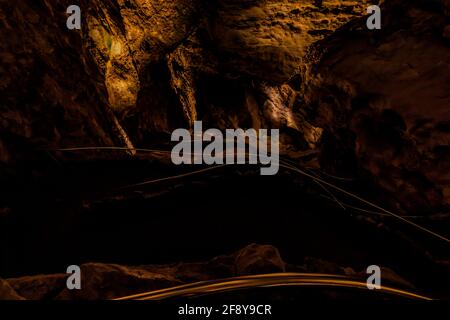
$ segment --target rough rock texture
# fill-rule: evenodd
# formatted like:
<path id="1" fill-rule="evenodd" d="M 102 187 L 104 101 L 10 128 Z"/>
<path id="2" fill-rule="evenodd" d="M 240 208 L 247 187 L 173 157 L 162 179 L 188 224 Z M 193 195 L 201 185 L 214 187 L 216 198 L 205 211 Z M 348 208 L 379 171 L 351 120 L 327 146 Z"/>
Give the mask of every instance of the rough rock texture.
<path id="1" fill-rule="evenodd" d="M 372 1 L 324 1 L 320 6 L 316 1 L 260 0 L 249 1 L 231 0 L 219 0 L 217 12 L 212 23 L 212 30 L 213 38 L 223 57 L 226 69 L 239 75 L 244 75 L 278 84 L 285 83 L 298 73 L 300 65 L 306 53 L 311 45 L 334 31 L 355 17 L 364 14 L 368 4 Z"/>
<path id="2" fill-rule="evenodd" d="M 134 156 L 133 147 L 168 146 L 170 131 L 180 127 L 190 128 L 194 120 L 204 120 L 205 126 L 221 128 L 280 128 L 282 155 L 292 157 L 304 151 L 320 151 L 320 161 L 309 163 L 329 175 L 362 180 L 375 190 L 371 196 L 378 204 L 406 215 L 441 214 L 448 221 L 450 201 L 450 95 L 450 0 L 383 0 L 383 30 L 368 31 L 363 17 L 366 6 L 376 1 L 314 0 L 110 0 L 78 0 L 82 10 L 82 31 L 71 31 L 66 28 L 66 8 L 74 2 L 68 0 L 52 1 L 0 1 L 0 190 L 17 188 L 22 193 L 22 181 L 28 182 L 45 173 L 41 166 L 55 166 L 62 160 L 114 159 L 118 155 L 99 152 L 65 153 L 52 151 L 58 148 L 105 146 L 124 146 L 132 150 L 125 157 Z M 181 264 L 177 266 L 131 268 L 113 265 L 86 264 L 83 270 L 93 275 L 81 299 L 106 298 L 147 288 L 157 288 L 177 283 L 263 270 L 287 270 L 279 255 L 270 248 L 255 252 L 250 247 L 242 258 L 219 258 L 206 264 Z M 16 294 L 31 299 L 68 298 L 75 294 L 64 290 L 64 275 L 9 280 L 12 290 L 2 281 L 0 289 L 6 297 Z M 15 214 L 7 196 L 0 199 L 0 219 Z M 100 293 L 96 289 L 110 284 L 109 279 L 118 285 Z M 320 264 L 317 270 L 337 267 Z"/>
<path id="3" fill-rule="evenodd" d="M 314 109 L 314 124 L 325 129 L 327 138 L 323 144 L 322 164 L 334 172 L 345 171 L 352 162 L 368 174 L 383 191 L 393 206 L 412 214 L 437 213 L 447 210 L 450 203 L 450 130 L 450 54 L 449 41 L 442 36 L 448 21 L 439 6 L 435 7 L 425 3 L 393 1 L 383 11 L 383 30 L 377 34 L 364 28 L 365 21 L 361 20 L 347 26 L 318 45 L 316 53 L 320 58 L 303 77 L 305 91 L 303 104 Z"/>
<path id="4" fill-rule="evenodd" d="M 271 246 L 253 244 L 229 256 L 220 256 L 203 263 L 180 263 L 172 265 L 150 266 L 140 266 L 132 267 L 109 264 L 89 263 L 81 266 L 82 282 L 82 290 L 66 290 L 66 281 L 67 275 L 47 275 L 10 279 L 2 283 L 0 297 L 7 299 L 15 299 L 18 295 L 14 296 L 15 292 L 27 299 L 39 300 L 44 299 L 109 299 L 141 292 L 149 291 L 197 281 L 202 281 L 251 274 L 277 272 L 285 272 L 285 265 L 277 249 Z"/>
<path id="5" fill-rule="evenodd" d="M 57 274 L 55 275 L 31 276 L 20 278 L 7 280 L 7 282 L 16 292 L 20 292 L 20 294 L 24 299 L 41 300 L 50 299 L 54 297 L 61 289 L 66 286 L 66 281 L 67 275 L 63 274 Z"/>
<path id="6" fill-rule="evenodd" d="M 3 40 L 0 45 L 1 65 L 0 71 L 1 121 L 1 133 L 0 144 L 2 164 L 17 164 L 25 159 L 32 160 L 36 158 L 37 149 L 74 145 L 110 145 L 119 142 L 118 135 L 114 134 L 115 126 L 111 125 L 105 80 L 78 32 L 70 32 L 65 28 L 66 12 L 69 1 L 52 2 L 48 1 L 32 2 L 20 0 L 15 2 L 1 1 L 1 22 L 0 34 Z"/>
<path id="7" fill-rule="evenodd" d="M 282 259 L 279 252 L 274 246 L 252 244 L 231 255 L 219 256 L 207 262 L 199 263 L 180 263 L 172 265 L 130 266 L 122 266 L 111 264 L 89 263 L 81 266 L 82 284 L 82 290 L 67 290 L 66 285 L 66 275 L 45 275 L 4 280 L 0 284 L 0 299 L 17 299 L 21 297 L 31 300 L 56 299 L 96 300 L 101 299 L 111 299 L 148 291 L 171 287 L 183 284 L 246 275 L 283 272 L 287 271 L 298 272 L 313 272 L 366 277 L 365 272 L 357 273 L 350 268 L 343 268 L 329 262 L 320 259 L 308 258 L 302 266 L 287 265 Z M 383 272 L 383 279 L 391 283 L 395 283 L 404 287 L 412 288 L 414 287 L 390 270 L 386 268 Z"/>
<path id="8" fill-rule="evenodd" d="M 236 269 L 236 273 L 239 275 L 252 274 L 260 272 L 261 273 L 265 273 L 278 272 L 285 271 L 285 264 L 282 259 L 278 251 L 274 247 L 270 246 L 263 246 L 254 244 L 247 247 L 242 250 L 236 257 L 235 261 Z"/>
<path id="9" fill-rule="evenodd" d="M 167 133 L 180 126 L 189 126 L 198 117 L 212 120 L 211 126 L 249 125 L 264 122 L 264 114 L 259 114 L 264 101 L 256 102 L 258 90 L 251 90 L 249 81 L 234 81 L 235 77 L 251 76 L 256 81 L 261 79 L 273 83 L 282 83 L 298 73 L 300 61 L 309 46 L 363 12 L 364 4 L 354 1 L 326 1 L 320 9 L 310 1 L 219 1 L 206 4 L 202 1 L 117 0 L 113 1 L 79 1 L 82 12 L 82 31 L 69 31 L 65 26 L 69 1 L 45 1 L 37 3 L 21 0 L 1 3 L 2 29 L 1 55 L 2 59 L 0 94 L 2 98 L 2 138 L 0 142 L 3 163 L 12 163 L 25 152 L 31 153 L 27 144 L 34 148 L 124 145 L 130 147 L 160 133 Z M 221 102 L 222 98 L 229 95 L 230 90 L 242 92 L 241 99 Z"/>
<path id="10" fill-rule="evenodd" d="M 42 157 L 41 149 L 80 146 L 142 146 L 168 142 L 167 134 L 177 127 L 190 127 L 194 120 L 200 119 L 212 127 L 273 127 L 282 129 L 282 152 L 322 148 L 322 169 L 333 172 L 363 170 L 387 196 L 392 205 L 408 211 L 443 211 L 449 204 L 450 195 L 449 178 L 449 67 L 450 53 L 446 37 L 448 26 L 448 2 L 388 1 L 383 10 L 383 29 L 378 32 L 365 30 L 365 20 L 356 18 L 365 13 L 366 1 L 325 1 L 320 5 L 314 1 L 241 1 L 223 0 L 206 3 L 199 1 L 81 1 L 83 20 L 82 31 L 69 31 L 65 27 L 67 1 L 37 3 L 21 0 L 2 4 L 1 80 L 0 84 L 1 116 L 0 160 L 3 165 L 18 164 L 22 160 Z"/>
<path id="11" fill-rule="evenodd" d="M 67 1 L 49 1 L 33 2 L 20 0 L 13 2 L 2 1 L 0 13 L 2 18 L 1 69 L 0 91 L 1 101 L 1 126 L 2 136 L 0 141 L 1 159 L 3 163 L 16 163 L 24 153 L 34 155 L 36 149 L 75 146 L 99 146 L 122 145 L 131 147 L 132 143 L 117 118 L 146 100 L 145 88 L 150 86 L 153 90 L 149 95 L 159 94 L 161 85 L 170 88 L 169 83 L 152 85 L 144 79 L 160 75 L 149 73 L 152 61 L 157 61 L 186 37 L 195 25 L 194 16 L 198 10 L 196 1 L 93 1 L 80 1 L 83 19 L 81 31 L 66 29 L 66 8 L 73 2 Z M 174 118 L 183 118 L 182 110 L 174 110 L 162 108 L 158 111 L 153 110 L 154 117 L 146 120 L 155 123 L 156 129 L 167 128 L 163 120 L 171 113 L 175 113 Z M 162 96 L 159 100 L 164 101 L 167 96 Z M 142 76 L 144 84 L 140 85 Z"/>

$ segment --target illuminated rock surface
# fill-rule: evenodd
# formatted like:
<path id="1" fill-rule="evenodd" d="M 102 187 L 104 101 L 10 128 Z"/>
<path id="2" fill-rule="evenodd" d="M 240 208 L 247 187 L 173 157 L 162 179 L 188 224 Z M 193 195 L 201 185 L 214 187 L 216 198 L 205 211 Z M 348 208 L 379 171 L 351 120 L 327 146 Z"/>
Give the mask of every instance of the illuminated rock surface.
<path id="1" fill-rule="evenodd" d="M 36 195 L 50 183 L 59 206 L 60 186 L 64 185 L 75 200 L 89 207 L 97 202 L 62 183 L 44 182 L 47 175 L 64 172 L 66 163 L 77 165 L 99 161 L 140 160 L 146 157 L 132 152 L 87 151 L 70 153 L 54 151 L 59 148 L 86 147 L 169 148 L 170 134 L 175 128 L 190 128 L 195 120 L 202 120 L 205 126 L 219 128 L 281 128 L 281 155 L 384 207 L 448 236 L 450 211 L 450 2 L 446 0 L 385 0 L 382 6 L 383 26 L 379 31 L 367 31 L 364 13 L 370 1 L 314 0 L 194 0 L 116 0 L 112 1 L 82 0 L 82 31 L 69 31 L 65 26 L 69 1 L 18 1 L 0 2 L 0 191 L 7 196 L 0 198 L 0 222 L 7 221 L 18 230 L 28 218 L 39 216 L 39 212 L 22 213 L 24 204 L 44 208 L 56 199 L 36 199 Z M 144 272 L 142 284 L 135 268 L 92 263 L 82 266 L 94 275 L 91 291 L 81 298 L 109 297 L 127 292 L 120 285 L 134 283 L 136 290 L 161 287 L 183 281 L 168 273 Z M 62 291 L 64 276 L 15 280 L 12 286 L 24 298 L 68 298 L 70 293 Z M 413 240 L 399 231 L 400 236 L 405 238 L 431 261 L 438 260 L 420 240 Z M 94 288 L 103 284 L 105 273 L 120 284 L 102 296 Z M 390 221 L 378 213 L 362 219 L 384 230 Z M 128 203 L 129 195 L 115 194 L 96 201 L 103 203 Z M 259 262 L 245 260 L 236 264 L 237 268 L 258 270 Z M 207 272 L 201 266 L 197 276 L 188 273 L 199 266 L 190 265 L 186 278 L 202 279 Z M 70 221 L 78 212 L 58 208 L 63 220 Z M 0 291 L 3 296 L 12 297 L 15 293 L 2 281 Z M 279 256 L 275 255 L 268 269 L 281 267 Z M 318 190 L 332 201 L 334 196 L 317 184 Z M 86 179 L 80 189 L 99 184 Z M 126 183 L 134 182 L 124 175 L 116 178 Z M 157 167 L 162 173 L 173 174 L 170 169 Z M 163 187 L 149 196 L 168 191 Z M 438 263 L 448 266 L 448 257 Z M 136 191 L 135 198 L 145 196 Z M 282 203 L 285 199 L 270 199 Z"/>

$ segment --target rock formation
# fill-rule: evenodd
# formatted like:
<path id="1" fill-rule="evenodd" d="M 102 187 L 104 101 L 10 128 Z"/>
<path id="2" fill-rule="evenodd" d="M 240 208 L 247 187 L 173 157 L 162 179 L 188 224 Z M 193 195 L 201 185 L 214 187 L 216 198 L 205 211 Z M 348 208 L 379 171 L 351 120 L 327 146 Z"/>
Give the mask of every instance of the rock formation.
<path id="1" fill-rule="evenodd" d="M 79 0 L 82 11 L 82 30 L 67 30 L 66 25 L 68 0 L 52 1 L 0 1 L 0 191 L 9 196 L 0 198 L 0 223 L 17 216 L 16 207 L 24 202 L 22 195 L 34 194 L 38 187 L 32 184 L 62 164 L 140 159 L 134 148 L 169 148 L 171 131 L 181 127 L 190 129 L 195 120 L 202 120 L 206 126 L 218 128 L 280 128 L 282 156 L 331 180 L 400 215 L 420 219 L 448 236 L 450 206 L 450 0 L 386 0 L 382 1 L 314 0 Z M 260 270 L 286 270 L 276 249 L 258 247 L 255 254 L 247 247 L 245 256 L 221 257 L 206 265 L 184 264 L 167 267 L 131 267 L 93 263 L 83 265 L 83 270 L 92 274 L 92 287 L 76 299 L 112 298 L 117 295 L 209 278 L 209 273 L 227 275 L 251 273 Z M 29 299 L 70 298 L 71 293 L 63 290 L 64 275 L 15 279 L 0 282 L 0 295 L 7 298 L 21 297 Z M 382 8 L 382 29 L 374 31 L 366 28 L 366 7 L 379 1 Z M 128 149 L 115 152 L 88 150 L 81 152 L 63 152 L 59 149 L 79 147 L 114 147 Z M 379 213 L 367 220 L 382 228 L 386 221 Z M 114 279 L 115 287 L 100 293 L 96 288 L 107 285 L 108 279 Z M 433 259 L 428 251 L 418 244 L 419 251 Z M 339 206 L 344 205 L 327 193 Z M 116 199 L 130 199 L 120 194 Z M 82 199 L 89 205 L 94 201 Z"/>
<path id="2" fill-rule="evenodd" d="M 308 258 L 303 266 L 295 266 L 286 264 L 282 259 L 277 249 L 272 246 L 252 244 L 231 255 L 224 255 L 202 263 L 179 263 L 171 265 L 125 266 L 109 264 L 90 263 L 80 266 L 83 277 L 82 290 L 67 290 L 66 285 L 67 275 L 63 274 L 34 276 L 4 280 L 0 283 L 0 299 L 13 299 L 46 300 L 50 299 L 65 300 L 86 300 L 113 299 L 144 292 L 166 288 L 188 283 L 234 277 L 244 275 L 254 275 L 264 273 L 272 273 L 289 271 L 296 272 L 311 272 L 358 276 L 358 274 L 350 268 L 342 268 L 332 263 L 318 259 Z M 411 288 L 410 284 L 390 270 L 385 270 L 386 280 L 406 288 Z"/>

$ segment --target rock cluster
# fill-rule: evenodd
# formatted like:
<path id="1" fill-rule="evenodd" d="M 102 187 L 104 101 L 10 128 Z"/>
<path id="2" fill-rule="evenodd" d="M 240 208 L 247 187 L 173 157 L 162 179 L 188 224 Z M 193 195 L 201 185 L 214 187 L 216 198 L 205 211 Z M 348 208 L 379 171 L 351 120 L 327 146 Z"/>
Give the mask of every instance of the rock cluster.
<path id="1" fill-rule="evenodd" d="M 125 266 L 111 264 L 89 263 L 81 266 L 82 284 L 82 290 L 67 290 L 66 285 L 67 274 L 42 275 L 4 280 L 0 280 L 0 300 L 4 299 L 8 300 L 13 299 L 46 300 L 50 299 L 63 300 L 69 299 L 84 300 L 112 299 L 149 291 L 172 287 L 184 284 L 247 275 L 276 273 L 289 271 L 296 272 L 311 272 L 366 277 L 365 272 L 357 273 L 350 268 L 343 268 L 333 263 L 319 259 L 311 258 L 305 259 L 304 265 L 296 266 L 285 263 L 275 247 L 268 245 L 252 244 L 232 254 L 220 256 L 206 262 L 198 263 L 179 263 L 171 265 Z M 384 269 L 383 278 L 400 286 L 411 288 L 411 284 L 404 280 L 389 269 Z"/>
<path id="2" fill-rule="evenodd" d="M 370 1 L 351 1 L 335 0 L 321 1 L 256 0 L 176 1 L 148 0 L 81 1 L 83 22 L 81 32 L 65 29 L 66 11 L 69 2 L 64 0 L 57 3 L 20 1 L 2 4 L 1 78 L 0 82 L 1 112 L 0 162 L 5 174 L 22 160 L 39 158 L 41 149 L 82 146 L 142 146 L 167 142 L 167 134 L 177 127 L 191 127 L 194 120 L 203 120 L 212 127 L 225 128 L 248 127 L 274 127 L 282 129 L 282 152 L 321 148 L 321 169 L 338 174 L 368 174 L 392 204 L 406 211 L 444 211 L 450 200 L 448 147 L 449 97 L 448 1 L 386 1 L 383 5 L 383 29 L 377 32 L 366 30 L 363 16 Z M 83 153 L 82 159 L 100 157 L 94 153 Z"/>

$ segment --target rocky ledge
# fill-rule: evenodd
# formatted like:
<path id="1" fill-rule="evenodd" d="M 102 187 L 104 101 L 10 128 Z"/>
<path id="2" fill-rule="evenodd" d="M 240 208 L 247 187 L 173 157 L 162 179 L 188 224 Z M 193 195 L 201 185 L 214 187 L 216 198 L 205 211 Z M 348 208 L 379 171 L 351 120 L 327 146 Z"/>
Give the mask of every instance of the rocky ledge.
<path id="1" fill-rule="evenodd" d="M 220 256 L 206 262 L 196 263 L 180 263 L 168 265 L 128 266 L 111 264 L 89 263 L 81 265 L 82 285 L 82 290 L 68 290 L 66 284 L 68 274 L 41 275 L 10 279 L 0 281 L 0 299 L 21 299 L 36 300 L 63 299 L 87 300 L 112 299 L 149 291 L 172 287 L 179 285 L 201 281 L 214 280 L 238 276 L 288 272 L 308 272 L 344 275 L 365 279 L 366 275 L 365 270 L 357 272 L 348 267 L 341 267 L 334 263 L 314 258 L 306 258 L 304 264 L 300 266 L 291 265 L 283 261 L 278 250 L 274 246 L 252 244 L 233 254 Z M 382 273 L 384 280 L 405 288 L 415 288 L 410 284 L 390 269 L 384 268 Z"/>

